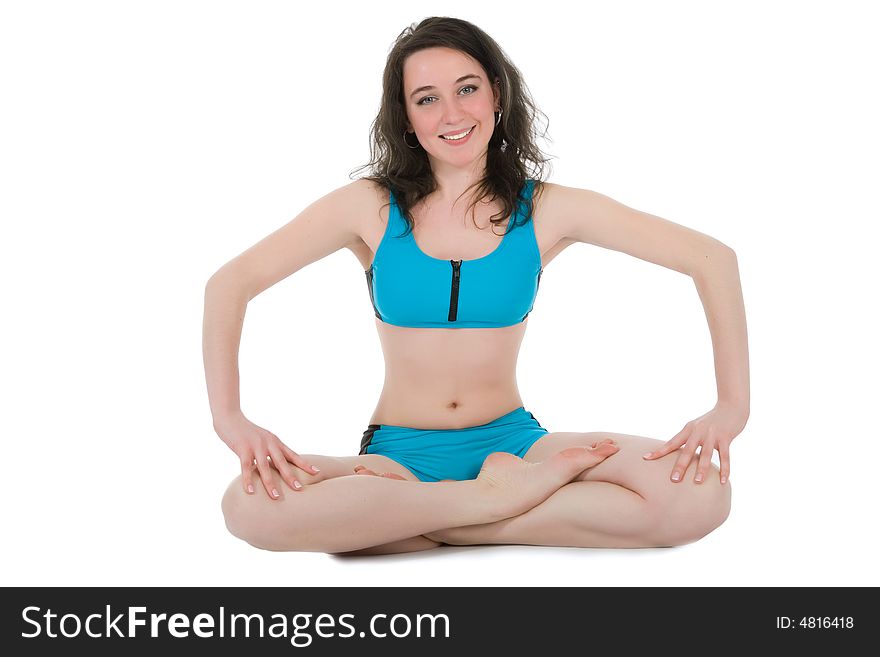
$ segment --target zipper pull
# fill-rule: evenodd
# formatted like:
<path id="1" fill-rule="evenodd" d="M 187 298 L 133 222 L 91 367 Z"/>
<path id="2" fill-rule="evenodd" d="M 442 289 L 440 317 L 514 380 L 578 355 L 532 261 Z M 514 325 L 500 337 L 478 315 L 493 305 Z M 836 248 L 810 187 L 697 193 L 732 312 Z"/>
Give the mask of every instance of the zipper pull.
<path id="1" fill-rule="evenodd" d="M 450 260 L 453 268 L 453 274 L 451 288 L 450 304 L 448 317 L 448 321 L 456 321 L 457 316 L 460 276 L 460 268 L 463 261 L 461 260 Z"/>

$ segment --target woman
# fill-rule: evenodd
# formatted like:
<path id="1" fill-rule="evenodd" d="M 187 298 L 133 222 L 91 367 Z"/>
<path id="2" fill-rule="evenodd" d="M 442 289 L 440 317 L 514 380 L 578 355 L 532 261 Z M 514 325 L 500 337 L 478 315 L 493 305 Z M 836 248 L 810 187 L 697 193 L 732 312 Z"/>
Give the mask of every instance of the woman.
<path id="1" fill-rule="evenodd" d="M 215 430 L 240 459 L 242 473 L 229 485 L 221 504 L 231 533 L 260 548 L 364 555 L 425 550 L 444 544 L 505 543 L 592 547 L 647 547 L 681 545 L 701 538 L 725 521 L 730 509 L 729 442 L 743 430 L 749 411 L 747 339 L 736 257 L 729 247 L 706 235 L 625 206 L 595 192 L 542 182 L 528 175 L 527 162 L 544 168 L 532 131 L 536 111 L 517 70 L 489 36 L 467 21 L 435 16 L 402 33 L 390 53 L 384 74 L 382 107 L 374 127 L 373 176 L 361 178 L 319 199 L 288 224 L 219 269 L 206 286 L 204 348 L 206 375 Z M 693 276 L 705 307 L 716 351 L 719 403 L 667 442 L 624 434 L 547 431 L 524 406 L 515 379 L 517 355 L 545 267 L 569 244 L 580 241 L 615 249 Z M 239 407 L 236 358 L 246 303 L 276 282 L 345 246 L 362 262 L 386 362 L 385 385 L 356 456 L 301 455 L 244 416 Z M 720 453 L 721 471 L 710 462 L 714 449 Z"/>

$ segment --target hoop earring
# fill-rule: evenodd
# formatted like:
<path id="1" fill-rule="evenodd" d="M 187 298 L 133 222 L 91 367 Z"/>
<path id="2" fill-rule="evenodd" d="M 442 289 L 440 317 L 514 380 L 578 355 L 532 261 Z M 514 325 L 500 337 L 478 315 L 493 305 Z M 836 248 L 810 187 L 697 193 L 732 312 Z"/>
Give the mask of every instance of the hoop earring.
<path id="1" fill-rule="evenodd" d="M 496 126 L 499 124 L 501 117 L 502 112 L 503 114 L 503 109 L 504 108 L 500 109 L 498 113 L 498 117 L 496 121 Z"/>
<path id="2" fill-rule="evenodd" d="M 405 130 L 403 134 L 403 140 L 407 146 L 411 149 L 415 149 L 419 147 L 421 144 L 419 143 L 415 146 L 410 146 L 406 138 L 408 132 Z"/>

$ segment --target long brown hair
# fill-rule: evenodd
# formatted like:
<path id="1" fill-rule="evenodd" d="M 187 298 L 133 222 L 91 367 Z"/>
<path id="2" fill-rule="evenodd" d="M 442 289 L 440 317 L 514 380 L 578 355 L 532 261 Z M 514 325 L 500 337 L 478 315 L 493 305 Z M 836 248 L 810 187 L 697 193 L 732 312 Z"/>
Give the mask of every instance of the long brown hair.
<path id="1" fill-rule="evenodd" d="M 370 167 L 371 175 L 362 176 L 393 192 L 397 204 L 408 225 L 405 235 L 413 230 L 414 222 L 410 215 L 411 208 L 438 188 L 424 148 L 411 149 L 404 141 L 404 133 L 408 126 L 403 85 L 403 65 L 408 56 L 425 48 L 446 47 L 462 52 L 480 63 L 491 81 L 500 84 L 501 118 L 489 140 L 484 177 L 467 188 L 463 194 L 475 186 L 478 191 L 469 209 L 485 198 L 499 198 L 503 204 L 502 214 L 491 217 L 491 224 L 501 224 L 522 203 L 526 204 L 525 220 L 508 228 L 525 223 L 532 217 L 534 206 L 531 199 L 520 196 L 527 179 L 535 180 L 535 194 L 543 190 L 544 167 L 549 160 L 536 145 L 535 119 L 538 113 L 546 117 L 536 106 L 519 71 L 496 42 L 480 28 L 465 20 L 449 17 L 430 17 L 401 31 L 390 50 L 383 74 L 383 87 L 379 113 L 372 124 L 370 139 L 371 161 L 354 171 Z"/>

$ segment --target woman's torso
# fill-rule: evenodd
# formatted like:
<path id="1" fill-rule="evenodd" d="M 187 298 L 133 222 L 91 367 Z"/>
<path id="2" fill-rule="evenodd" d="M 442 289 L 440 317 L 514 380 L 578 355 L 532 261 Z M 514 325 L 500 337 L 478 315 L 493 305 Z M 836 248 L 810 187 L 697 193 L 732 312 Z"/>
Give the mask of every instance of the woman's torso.
<path id="1" fill-rule="evenodd" d="M 516 379 L 517 358 L 528 320 L 498 328 L 415 328 L 392 325 L 375 318 L 385 360 L 385 384 L 369 423 L 433 429 L 454 429 L 485 424 L 524 404 L 519 394 Z M 501 243 L 507 220 L 492 229 L 490 218 L 502 210 L 500 202 L 480 202 L 474 209 L 477 228 L 464 200 L 459 200 L 454 213 L 450 206 L 441 207 L 429 199 L 411 210 L 415 225 L 413 236 L 420 250 L 433 258 L 449 260 L 474 260 L 491 254 Z M 385 233 L 390 210 L 388 190 L 373 184 L 374 200 L 362 218 L 359 241 L 349 247 L 365 270 L 369 269 Z M 559 237 L 558 227 L 541 209 L 552 205 L 553 186 L 548 183 L 543 194 L 534 196 L 534 234 L 543 268 L 574 240 Z"/>

